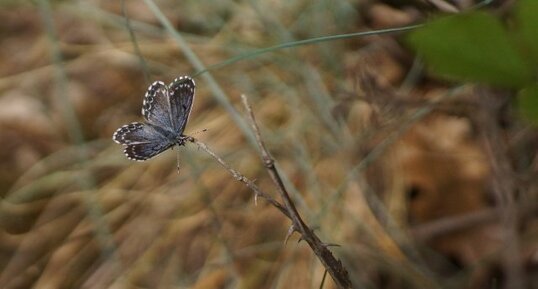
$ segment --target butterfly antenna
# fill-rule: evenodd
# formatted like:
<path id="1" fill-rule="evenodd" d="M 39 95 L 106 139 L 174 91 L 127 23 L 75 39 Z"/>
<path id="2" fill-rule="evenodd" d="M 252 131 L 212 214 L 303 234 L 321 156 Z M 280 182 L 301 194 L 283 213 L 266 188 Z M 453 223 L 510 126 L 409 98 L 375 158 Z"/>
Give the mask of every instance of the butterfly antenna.
<path id="1" fill-rule="evenodd" d="M 202 129 L 202 130 L 194 132 L 194 133 L 191 134 L 194 135 L 208 131 L 208 129 Z"/>

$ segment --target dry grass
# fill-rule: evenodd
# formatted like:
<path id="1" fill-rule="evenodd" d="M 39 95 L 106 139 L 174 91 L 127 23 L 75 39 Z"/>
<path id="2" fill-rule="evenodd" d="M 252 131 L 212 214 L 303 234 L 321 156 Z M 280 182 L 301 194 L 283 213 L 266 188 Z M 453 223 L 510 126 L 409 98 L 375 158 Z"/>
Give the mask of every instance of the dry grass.
<path id="1" fill-rule="evenodd" d="M 378 1 L 155 1 L 125 1 L 133 34 L 127 28 L 120 1 L 55 1 L 49 5 L 45 0 L 34 3 L 7 1 L 0 6 L 0 146 L 0 196 L 0 288 L 319 288 L 325 270 L 307 245 L 294 235 L 285 246 L 283 242 L 290 223 L 280 212 L 261 200 L 255 207 L 252 193 L 194 144 L 181 148 L 181 173 L 177 175 L 175 152 L 168 151 L 144 163 L 128 161 L 110 137 L 117 127 L 139 119 L 144 91 L 153 79 L 168 82 L 179 75 L 193 75 L 203 67 L 263 48 L 300 39 L 401 26 L 421 21 L 431 12 L 420 6 L 391 7 Z M 279 197 L 259 157 L 239 95 L 248 94 L 265 141 L 302 216 L 324 242 L 339 244 L 331 249 L 348 270 L 355 288 L 501 288 L 509 285 L 506 274 L 520 274 L 530 288 L 536 285 L 537 252 L 536 191 L 536 130 L 518 125 L 498 127 L 507 151 L 492 152 L 509 156 L 512 172 L 505 180 L 515 180 L 520 227 L 515 232 L 519 272 L 507 272 L 503 255 L 507 236 L 492 201 L 496 174 L 484 145 L 481 122 L 472 116 L 483 108 L 473 87 L 456 87 L 425 76 L 420 64 L 394 34 L 346 39 L 281 49 L 219 67 L 197 76 L 196 99 L 186 133 L 193 134 L 265 191 Z M 336 288 L 329 277 L 323 288 Z M 157 13 L 172 25 L 167 28 Z"/>

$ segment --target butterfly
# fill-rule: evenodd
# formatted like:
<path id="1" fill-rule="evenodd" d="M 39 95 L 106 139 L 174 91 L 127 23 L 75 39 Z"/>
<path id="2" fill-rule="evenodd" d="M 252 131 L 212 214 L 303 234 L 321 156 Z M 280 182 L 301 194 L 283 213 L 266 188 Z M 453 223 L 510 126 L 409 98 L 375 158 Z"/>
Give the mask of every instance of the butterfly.
<path id="1" fill-rule="evenodd" d="M 142 111 L 145 122 L 135 122 L 122 126 L 115 131 L 112 138 L 115 142 L 124 146 L 124 153 L 129 159 L 139 161 L 145 161 L 176 145 L 180 146 L 185 144 L 187 136 L 183 135 L 192 107 L 195 93 L 195 83 L 193 79 L 187 76 L 182 76 L 177 78 L 167 86 L 161 81 L 157 81 L 150 85 L 144 97 Z"/>

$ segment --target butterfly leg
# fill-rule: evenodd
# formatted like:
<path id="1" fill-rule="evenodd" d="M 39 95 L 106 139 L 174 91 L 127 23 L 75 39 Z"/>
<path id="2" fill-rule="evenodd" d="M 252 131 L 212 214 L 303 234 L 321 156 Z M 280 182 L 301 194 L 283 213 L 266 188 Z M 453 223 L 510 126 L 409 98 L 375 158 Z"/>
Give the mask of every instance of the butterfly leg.
<path id="1" fill-rule="evenodd" d="M 179 146 L 178 144 L 177 149 L 177 173 L 180 174 L 180 155 Z"/>

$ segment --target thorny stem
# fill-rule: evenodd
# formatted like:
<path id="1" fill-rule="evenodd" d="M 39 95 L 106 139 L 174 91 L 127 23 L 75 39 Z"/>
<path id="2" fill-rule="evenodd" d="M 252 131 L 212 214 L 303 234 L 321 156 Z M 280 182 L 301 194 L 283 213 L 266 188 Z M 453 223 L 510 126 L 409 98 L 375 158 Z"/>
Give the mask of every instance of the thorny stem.
<path id="1" fill-rule="evenodd" d="M 328 248 L 306 224 L 302 219 L 287 191 L 281 178 L 274 164 L 274 160 L 269 153 L 265 146 L 263 141 L 251 107 L 249 104 L 245 95 L 241 95 L 245 107 L 250 118 L 251 125 L 255 135 L 257 143 L 261 152 L 261 157 L 266 167 L 271 178 L 277 187 L 280 195 L 284 202 L 284 205 L 292 222 L 292 227 L 301 234 L 301 238 L 306 241 L 314 252 L 318 257 L 325 268 L 329 273 L 339 288 L 350 288 L 352 287 L 347 270 L 343 266 L 340 260 L 336 259 Z"/>
<path id="2" fill-rule="evenodd" d="M 185 136 L 183 140 L 196 144 L 199 148 L 203 150 L 212 157 L 233 176 L 233 178 L 243 183 L 255 193 L 255 198 L 261 197 L 267 201 L 272 205 L 281 211 L 286 216 L 291 219 L 291 218 L 286 208 L 268 194 L 260 189 L 254 182 L 244 176 L 229 165 L 221 158 L 208 147 L 205 143 L 201 142 L 194 138 L 190 136 Z"/>
<path id="3" fill-rule="evenodd" d="M 274 165 L 274 161 L 266 149 L 262 139 L 251 108 L 247 101 L 245 96 L 242 96 L 244 104 L 247 109 L 256 138 L 262 154 L 262 159 L 273 181 L 276 185 L 281 196 L 284 201 L 284 206 L 268 194 L 260 189 L 255 183 L 234 169 L 215 153 L 204 143 L 190 136 L 183 136 L 184 140 L 195 144 L 213 158 L 237 180 L 243 183 L 255 193 L 255 198 L 261 197 L 275 207 L 291 220 L 292 224 L 290 228 L 291 232 L 296 231 L 301 234 L 301 239 L 307 242 L 314 252 L 318 257 L 328 273 L 329 273 L 339 288 L 352 288 L 347 270 L 343 266 L 340 260 L 336 259 L 328 248 L 328 245 L 322 242 L 308 226 L 303 221 L 288 193 L 279 174 Z M 285 241 L 289 238 L 290 233 L 289 231 Z"/>

